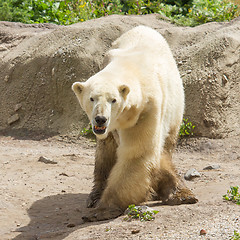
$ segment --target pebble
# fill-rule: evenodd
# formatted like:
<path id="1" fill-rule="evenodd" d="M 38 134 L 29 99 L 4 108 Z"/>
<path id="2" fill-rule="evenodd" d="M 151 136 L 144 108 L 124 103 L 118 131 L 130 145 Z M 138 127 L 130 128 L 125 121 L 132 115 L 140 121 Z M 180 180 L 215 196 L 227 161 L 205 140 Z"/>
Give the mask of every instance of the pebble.
<path id="1" fill-rule="evenodd" d="M 207 234 L 206 230 L 202 229 L 200 231 L 200 235 L 206 235 Z"/>
<path id="2" fill-rule="evenodd" d="M 194 178 L 202 176 L 200 174 L 196 169 L 193 168 L 189 170 L 185 173 L 184 177 L 186 180 L 190 180 Z"/>
<path id="3" fill-rule="evenodd" d="M 13 115 L 9 118 L 8 119 L 8 125 L 10 125 L 19 120 L 20 118 L 18 114 L 17 113 Z"/>
<path id="4" fill-rule="evenodd" d="M 18 104 L 16 104 L 14 110 L 16 112 L 20 109 L 22 108 L 22 104 L 20 103 Z"/>
<path id="5" fill-rule="evenodd" d="M 210 165 L 202 169 L 205 170 L 211 170 L 220 169 L 220 165 L 214 164 L 212 165 Z"/>
<path id="6" fill-rule="evenodd" d="M 71 223 L 70 222 L 67 226 L 68 228 L 72 228 L 76 226 L 75 224 Z"/>
<path id="7" fill-rule="evenodd" d="M 57 162 L 42 156 L 41 156 L 38 161 L 38 162 L 42 162 L 46 164 L 57 164 Z"/>
<path id="8" fill-rule="evenodd" d="M 131 231 L 132 234 L 136 234 L 140 232 L 140 230 L 138 229 L 134 230 Z"/>
<path id="9" fill-rule="evenodd" d="M 60 173 L 59 176 L 64 176 L 69 177 L 69 175 L 65 173 Z"/>

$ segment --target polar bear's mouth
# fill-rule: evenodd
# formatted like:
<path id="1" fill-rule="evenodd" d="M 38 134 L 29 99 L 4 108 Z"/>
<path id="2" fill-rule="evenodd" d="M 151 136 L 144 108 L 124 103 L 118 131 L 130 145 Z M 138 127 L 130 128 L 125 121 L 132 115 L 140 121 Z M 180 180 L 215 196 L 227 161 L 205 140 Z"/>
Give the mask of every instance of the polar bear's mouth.
<path id="1" fill-rule="evenodd" d="M 93 131 L 95 132 L 93 133 L 100 134 L 104 134 L 106 130 L 106 127 L 104 126 L 94 126 Z"/>

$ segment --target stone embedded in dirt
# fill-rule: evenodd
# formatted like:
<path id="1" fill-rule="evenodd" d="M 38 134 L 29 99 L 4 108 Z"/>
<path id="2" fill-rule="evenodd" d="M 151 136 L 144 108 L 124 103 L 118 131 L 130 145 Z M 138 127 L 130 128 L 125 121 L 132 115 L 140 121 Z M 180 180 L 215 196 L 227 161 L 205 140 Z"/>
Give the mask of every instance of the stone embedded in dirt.
<path id="1" fill-rule="evenodd" d="M 76 226 L 75 224 L 71 223 L 70 222 L 67 226 L 68 228 L 72 228 Z"/>
<path id="2" fill-rule="evenodd" d="M 5 46 L 0 46 L 0 51 L 5 51 L 9 49 Z"/>
<path id="3" fill-rule="evenodd" d="M 18 114 L 17 113 L 13 115 L 9 118 L 8 119 L 7 123 L 8 121 L 8 125 L 10 125 L 19 120 L 20 118 Z"/>
<path id="4" fill-rule="evenodd" d="M 57 162 L 42 156 L 41 156 L 38 161 L 38 162 L 42 162 L 46 164 L 57 164 Z"/>
<path id="5" fill-rule="evenodd" d="M 69 177 L 69 175 L 65 173 L 60 173 L 59 176 L 64 176 Z"/>
<path id="6" fill-rule="evenodd" d="M 9 78 L 9 76 L 7 74 L 4 78 L 4 81 L 7 82 L 8 82 Z"/>
<path id="7" fill-rule="evenodd" d="M 206 235 L 207 234 L 206 230 L 202 229 L 201 231 L 200 229 L 200 235 Z"/>
<path id="8" fill-rule="evenodd" d="M 14 110 L 16 113 L 21 107 L 22 109 L 22 104 L 20 103 L 18 104 L 16 104 Z"/>
<path id="9" fill-rule="evenodd" d="M 202 176 L 200 174 L 196 169 L 193 168 L 189 170 L 185 173 L 184 177 L 186 180 L 190 180 L 194 178 Z"/>
<path id="10" fill-rule="evenodd" d="M 216 164 L 213 164 L 208 166 L 204 168 L 202 169 L 204 170 L 211 170 L 220 169 L 221 168 L 220 165 Z"/>
<path id="11" fill-rule="evenodd" d="M 213 142 L 208 141 L 206 142 L 204 142 L 200 143 L 199 148 L 200 151 L 204 151 L 208 152 L 212 150 L 216 149 L 216 144 L 211 143 Z"/>
<path id="12" fill-rule="evenodd" d="M 132 234 L 136 234 L 140 232 L 140 230 L 138 229 L 133 230 L 131 232 Z"/>

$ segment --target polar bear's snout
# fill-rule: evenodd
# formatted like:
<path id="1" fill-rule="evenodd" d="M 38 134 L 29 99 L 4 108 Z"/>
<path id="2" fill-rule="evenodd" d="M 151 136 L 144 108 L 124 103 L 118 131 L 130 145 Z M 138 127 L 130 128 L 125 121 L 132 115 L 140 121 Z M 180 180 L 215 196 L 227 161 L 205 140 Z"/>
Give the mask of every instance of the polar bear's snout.
<path id="1" fill-rule="evenodd" d="M 104 116 L 96 116 L 95 118 L 95 122 L 100 126 L 104 125 L 107 121 L 107 118 Z"/>
<path id="2" fill-rule="evenodd" d="M 106 127 L 107 123 L 107 118 L 104 116 L 96 116 L 94 120 L 93 129 L 94 133 L 97 134 L 104 134 L 106 130 L 107 126 Z"/>

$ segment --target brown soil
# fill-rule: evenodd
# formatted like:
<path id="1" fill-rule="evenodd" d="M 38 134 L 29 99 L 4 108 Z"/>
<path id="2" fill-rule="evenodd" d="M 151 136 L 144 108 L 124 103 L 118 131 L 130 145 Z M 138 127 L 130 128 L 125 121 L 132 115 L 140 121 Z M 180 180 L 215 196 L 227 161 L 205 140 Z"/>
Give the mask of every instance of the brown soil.
<path id="1" fill-rule="evenodd" d="M 199 199 L 199 203 L 193 205 L 165 206 L 152 202 L 147 204 L 159 211 L 154 221 L 148 222 L 133 221 L 129 222 L 124 221 L 123 216 L 113 220 L 94 223 L 83 223 L 81 218 L 88 210 L 85 205 L 85 200 L 92 187 L 95 143 L 83 138 L 69 138 L 61 136 L 40 140 L 25 140 L 1 136 L 0 141 L 0 210 L 1 214 L 0 227 L 1 240 L 13 239 L 17 240 L 48 239 L 58 240 L 63 239 L 174 239 L 229 239 L 233 232 L 240 229 L 239 216 L 240 209 L 238 205 L 223 200 L 222 196 L 232 186 L 240 185 L 240 161 L 239 138 L 212 140 L 202 138 L 185 140 L 180 143 L 174 156 L 174 161 L 180 174 L 183 175 L 188 169 L 195 168 L 202 176 L 186 183 L 192 189 Z M 212 164 L 219 164 L 221 169 L 211 170 L 203 170 L 203 168 Z M 42 155 L 57 164 L 46 163 L 37 161 Z M 206 235 L 200 236 L 200 229 L 206 230 Z"/>

